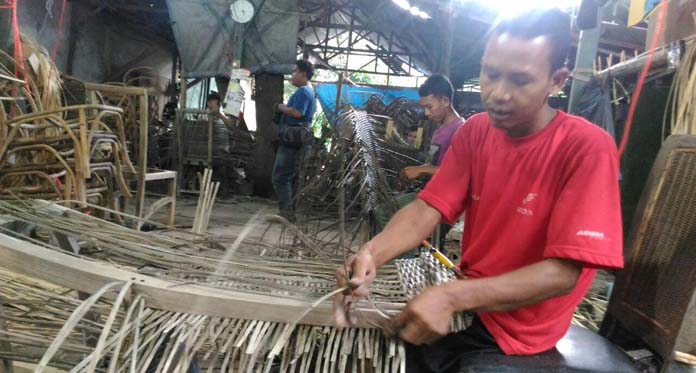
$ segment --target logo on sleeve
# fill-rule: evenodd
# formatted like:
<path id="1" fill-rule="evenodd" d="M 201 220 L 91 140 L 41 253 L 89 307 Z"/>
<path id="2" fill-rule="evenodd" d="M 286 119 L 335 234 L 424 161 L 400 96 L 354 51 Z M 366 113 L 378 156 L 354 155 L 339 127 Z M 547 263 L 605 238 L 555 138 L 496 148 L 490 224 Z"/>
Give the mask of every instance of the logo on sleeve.
<path id="1" fill-rule="evenodd" d="M 586 237 L 597 240 L 603 240 L 605 239 L 605 235 L 603 232 L 599 232 L 588 230 L 580 230 L 575 234 L 578 236 Z"/>

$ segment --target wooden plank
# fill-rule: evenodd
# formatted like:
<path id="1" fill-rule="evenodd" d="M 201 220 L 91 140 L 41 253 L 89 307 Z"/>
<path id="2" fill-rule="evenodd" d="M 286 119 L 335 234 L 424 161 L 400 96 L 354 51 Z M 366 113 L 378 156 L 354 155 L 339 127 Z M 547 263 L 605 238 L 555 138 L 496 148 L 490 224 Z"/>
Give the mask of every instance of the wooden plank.
<path id="1" fill-rule="evenodd" d="M 161 170 L 162 171 L 150 172 L 146 173 L 145 178 L 146 181 L 153 181 L 162 180 L 175 179 L 177 175 L 177 171 L 173 171 Z"/>
<path id="2" fill-rule="evenodd" d="M 168 191 L 168 195 L 171 199 L 168 209 L 168 215 L 167 224 L 174 227 L 175 217 L 176 206 L 177 186 L 177 174 L 178 173 L 174 172 L 174 177 L 169 180 Z"/>
<path id="3" fill-rule="evenodd" d="M 91 91 L 97 91 L 105 93 L 121 95 L 132 95 L 141 96 L 149 94 L 154 92 L 154 88 L 135 87 L 131 87 L 112 85 L 104 84 L 88 83 L 84 83 L 86 90 Z"/>
<path id="4" fill-rule="evenodd" d="M 123 114 L 124 110 L 118 107 L 104 105 L 86 104 L 84 105 L 75 105 L 66 107 L 62 107 L 57 109 L 21 115 L 13 118 L 9 121 L 8 126 L 11 126 L 15 124 L 24 122 L 28 122 L 34 119 L 42 119 L 51 115 L 52 114 L 60 113 L 72 110 L 84 109 L 91 110 L 91 109 L 98 110 L 109 111 L 118 113 Z"/>
<path id="5" fill-rule="evenodd" d="M 208 114 L 208 133 L 207 156 L 207 166 L 208 168 L 212 168 L 213 148 L 213 135 L 214 123 L 213 118 L 211 114 Z"/>
<path id="6" fill-rule="evenodd" d="M 148 136 L 149 115 L 148 110 L 149 102 L 147 92 L 146 90 L 144 95 L 140 96 L 140 111 L 139 116 L 140 120 L 139 131 L 138 161 L 137 170 L 138 176 L 137 180 L 136 203 L 136 216 L 141 217 L 143 212 L 145 199 L 146 183 L 145 175 L 147 170 Z"/>
<path id="7" fill-rule="evenodd" d="M 172 282 L 118 268 L 105 262 L 90 261 L 0 234 L 0 261 L 3 267 L 15 273 L 43 280 L 61 286 L 88 293 L 93 293 L 109 283 L 133 281 L 133 292 L 143 296 L 148 307 L 163 310 L 220 317 L 277 322 L 290 322 L 302 314 L 311 305 L 312 300 L 305 301 L 274 295 L 255 294 Z M 330 326 L 335 326 L 331 302 L 327 301 L 312 310 L 301 320 L 300 324 Z M 359 302 L 360 312 L 356 327 L 371 328 L 385 323 L 385 319 L 381 316 L 365 302 Z M 392 314 L 399 312 L 402 306 L 398 304 L 380 303 L 381 308 Z"/>

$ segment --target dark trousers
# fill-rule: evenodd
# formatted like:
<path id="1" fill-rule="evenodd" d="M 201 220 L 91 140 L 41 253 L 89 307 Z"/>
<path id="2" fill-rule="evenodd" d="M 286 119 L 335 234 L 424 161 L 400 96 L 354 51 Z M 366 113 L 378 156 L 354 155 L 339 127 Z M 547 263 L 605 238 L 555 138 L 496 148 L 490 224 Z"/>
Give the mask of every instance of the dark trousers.
<path id="1" fill-rule="evenodd" d="M 430 345 L 425 345 L 417 346 L 406 344 L 407 372 L 411 373 L 422 372 L 451 372 L 456 373 L 461 370 L 459 360 L 468 353 L 491 352 L 497 352 L 502 354 L 502 352 L 493 338 L 477 316 L 473 321 L 471 326 L 465 330 L 457 333 L 450 334 Z"/>
<path id="2" fill-rule="evenodd" d="M 299 167 L 302 156 L 304 153 L 303 148 L 294 148 L 280 145 L 277 150 L 273 170 L 272 181 L 279 203 L 279 209 L 283 212 L 289 212 L 294 211 L 293 194 L 293 186 Z"/>

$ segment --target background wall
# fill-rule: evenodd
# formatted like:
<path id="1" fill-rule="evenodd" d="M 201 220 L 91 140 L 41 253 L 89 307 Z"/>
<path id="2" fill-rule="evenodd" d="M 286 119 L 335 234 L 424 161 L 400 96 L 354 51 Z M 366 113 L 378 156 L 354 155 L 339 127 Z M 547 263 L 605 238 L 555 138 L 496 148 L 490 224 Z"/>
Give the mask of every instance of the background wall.
<path id="1" fill-rule="evenodd" d="M 82 80 L 91 82 L 120 81 L 124 73 L 131 68 L 142 66 L 152 67 L 158 72 L 164 89 L 171 79 L 171 73 L 175 52 L 175 46 L 168 42 L 148 33 L 125 26 L 111 17 L 95 15 L 98 10 L 88 4 L 70 1 L 67 5 L 62 34 L 58 35 L 58 19 L 60 15 L 61 0 L 53 0 L 52 18 L 46 8 L 47 0 L 24 0 L 18 2 L 18 20 L 21 32 L 38 42 L 50 53 L 57 39 L 60 43 L 55 63 L 61 72 L 74 76 Z"/>

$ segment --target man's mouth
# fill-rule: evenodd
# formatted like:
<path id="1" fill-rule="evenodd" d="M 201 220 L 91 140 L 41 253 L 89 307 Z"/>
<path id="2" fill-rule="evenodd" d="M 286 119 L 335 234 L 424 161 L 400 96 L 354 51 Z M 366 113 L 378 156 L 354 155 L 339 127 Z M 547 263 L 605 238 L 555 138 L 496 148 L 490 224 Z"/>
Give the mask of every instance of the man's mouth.
<path id="1" fill-rule="evenodd" d="M 491 109 L 487 109 L 488 113 L 491 118 L 498 121 L 506 119 L 510 117 L 513 113 L 512 111 L 507 110 Z"/>

